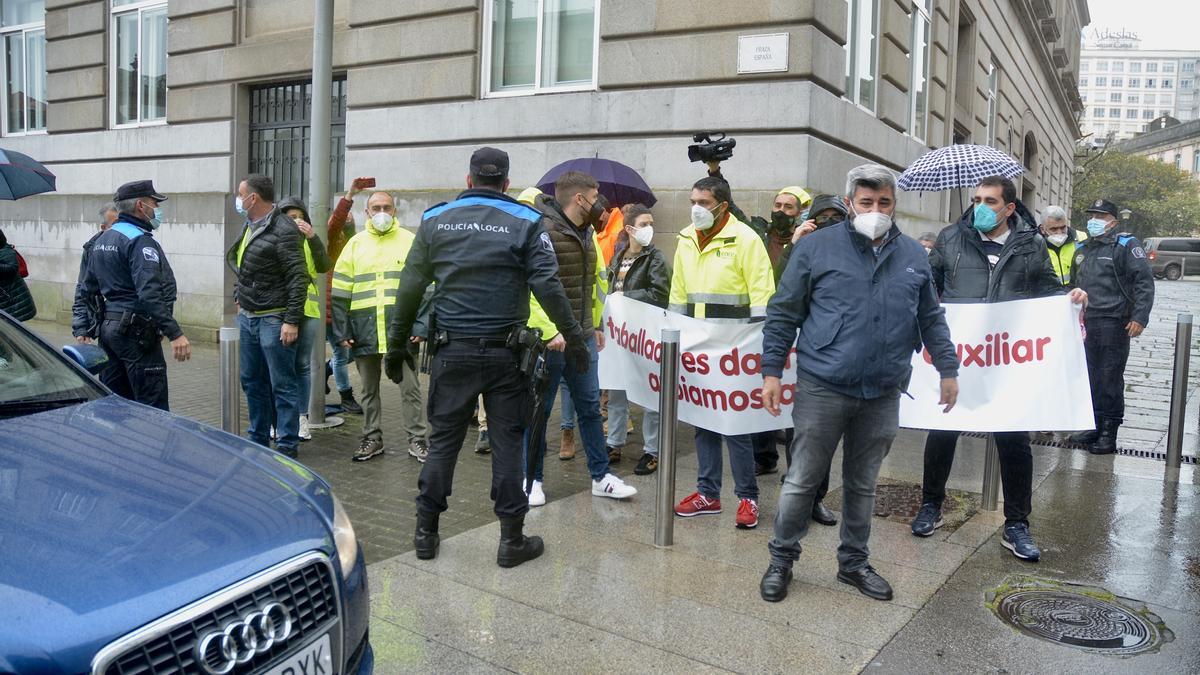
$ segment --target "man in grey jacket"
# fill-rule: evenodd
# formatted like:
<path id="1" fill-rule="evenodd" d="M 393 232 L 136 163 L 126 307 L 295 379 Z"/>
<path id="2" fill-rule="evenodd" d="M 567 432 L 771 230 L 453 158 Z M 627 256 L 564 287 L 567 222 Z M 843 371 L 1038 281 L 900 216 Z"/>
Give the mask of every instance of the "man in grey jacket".
<path id="1" fill-rule="evenodd" d="M 921 245 L 901 232 L 892 219 L 895 211 L 895 174 L 880 165 L 864 165 L 849 171 L 845 195 L 850 216 L 841 223 L 814 232 L 799 241 L 767 310 L 762 359 L 764 405 L 770 414 L 779 416 L 783 393 L 780 378 L 794 344 L 797 351 L 797 383 L 794 390 L 792 462 L 781 490 L 773 537 L 769 542 L 770 564 L 759 586 L 762 599 L 773 602 L 785 599 L 802 538 L 807 534 L 815 494 L 826 475 L 839 441 L 843 441 L 843 520 L 837 579 L 878 600 L 891 600 L 893 589 L 868 563 L 868 544 L 878 471 L 898 430 L 899 397 L 910 379 L 912 353 L 924 345 L 941 377 L 940 403 L 947 413 L 956 403 L 958 362 L 943 311 L 937 299 L 926 253 Z"/>

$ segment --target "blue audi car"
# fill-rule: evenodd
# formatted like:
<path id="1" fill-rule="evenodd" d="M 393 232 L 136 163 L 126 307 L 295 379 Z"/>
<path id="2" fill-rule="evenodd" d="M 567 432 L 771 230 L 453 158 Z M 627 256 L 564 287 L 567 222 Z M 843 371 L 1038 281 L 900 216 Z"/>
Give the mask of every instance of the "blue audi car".
<path id="1" fill-rule="evenodd" d="M 83 673 L 123 675 L 158 673 L 320 675 L 371 673 L 375 659 L 368 639 L 368 596 L 365 564 L 352 525 L 329 484 L 303 464 L 219 430 L 115 396 L 88 374 L 102 366 L 103 352 L 94 347 L 68 348 L 74 358 L 67 358 L 0 311 L 0 673 Z"/>

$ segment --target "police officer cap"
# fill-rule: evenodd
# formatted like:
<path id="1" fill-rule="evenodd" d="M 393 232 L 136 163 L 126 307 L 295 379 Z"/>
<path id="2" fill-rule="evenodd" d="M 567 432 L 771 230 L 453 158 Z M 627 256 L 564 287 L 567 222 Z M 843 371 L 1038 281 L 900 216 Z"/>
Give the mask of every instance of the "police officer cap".
<path id="1" fill-rule="evenodd" d="M 509 171 L 509 158 L 506 152 L 495 148 L 483 147 L 473 153 L 470 160 L 470 168 L 473 175 L 488 177 L 494 177 L 507 176 Z"/>
<path id="2" fill-rule="evenodd" d="M 1088 213 L 1105 213 L 1111 215 L 1116 218 L 1119 217 L 1117 206 L 1112 202 L 1102 199 L 1096 199 L 1086 211 Z"/>
<path id="3" fill-rule="evenodd" d="M 144 197 L 148 197 L 156 201 L 161 202 L 166 201 L 167 197 L 161 194 L 156 191 L 151 180 L 141 180 L 126 183 L 120 186 L 117 190 L 114 196 L 114 201 L 118 202 L 126 200 Z"/>

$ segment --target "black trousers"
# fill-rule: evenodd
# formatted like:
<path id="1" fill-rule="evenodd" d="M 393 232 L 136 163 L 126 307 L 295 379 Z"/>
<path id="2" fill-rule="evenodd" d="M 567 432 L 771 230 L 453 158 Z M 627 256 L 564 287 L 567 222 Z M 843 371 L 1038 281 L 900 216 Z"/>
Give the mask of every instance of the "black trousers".
<path id="1" fill-rule="evenodd" d="M 1095 417 L 1123 421 L 1124 411 L 1124 374 L 1130 350 L 1130 339 L 1125 329 L 1126 321 L 1112 317 L 1085 318 L 1086 335 L 1084 344 Z"/>
<path id="2" fill-rule="evenodd" d="M 994 434 L 997 446 L 1004 499 L 1004 511 L 1006 524 L 1027 523 L 1031 508 L 1032 472 L 1032 455 L 1028 432 L 1002 432 Z M 923 502 L 941 505 L 945 497 L 945 487 L 952 467 L 956 446 L 960 433 L 955 431 L 929 431 L 924 452 Z"/>
<path id="3" fill-rule="evenodd" d="M 776 432 L 770 431 L 751 435 L 754 451 L 755 464 L 767 467 L 777 467 L 779 455 L 776 445 Z M 786 466 L 790 469 L 792 459 L 790 451 L 794 437 L 794 429 L 790 428 L 785 431 L 785 448 Z M 816 493 L 814 504 L 820 503 L 829 491 L 829 474 L 828 470 Z"/>
<path id="4" fill-rule="evenodd" d="M 118 319 L 105 319 L 100 326 L 100 345 L 110 358 L 110 364 L 100 375 L 101 382 L 119 396 L 164 410 L 169 410 L 166 364 L 161 345 L 161 338 L 148 327 L 138 330 L 123 330 Z"/>
<path id="5" fill-rule="evenodd" d="M 523 516 L 528 510 L 528 500 L 523 488 L 523 435 L 529 402 L 527 383 L 519 371 L 517 355 L 508 348 L 456 340 L 441 348 L 433 360 L 427 406 L 430 435 L 429 454 L 420 473 L 416 506 L 419 511 L 439 513 L 447 510 L 455 468 L 478 398 L 482 394 L 488 417 L 492 467 L 491 497 L 496 515 L 502 518 Z"/>

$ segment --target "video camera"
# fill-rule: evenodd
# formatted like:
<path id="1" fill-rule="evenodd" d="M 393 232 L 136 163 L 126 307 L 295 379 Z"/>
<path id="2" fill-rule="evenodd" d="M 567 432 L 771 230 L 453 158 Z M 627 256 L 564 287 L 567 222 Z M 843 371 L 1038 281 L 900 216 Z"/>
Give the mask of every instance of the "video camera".
<path id="1" fill-rule="evenodd" d="M 723 161 L 732 157 L 733 149 L 736 145 L 736 140 L 722 132 L 700 132 L 693 135 L 693 140 L 697 143 L 688 147 L 689 160 L 693 162 L 702 162 Z"/>

